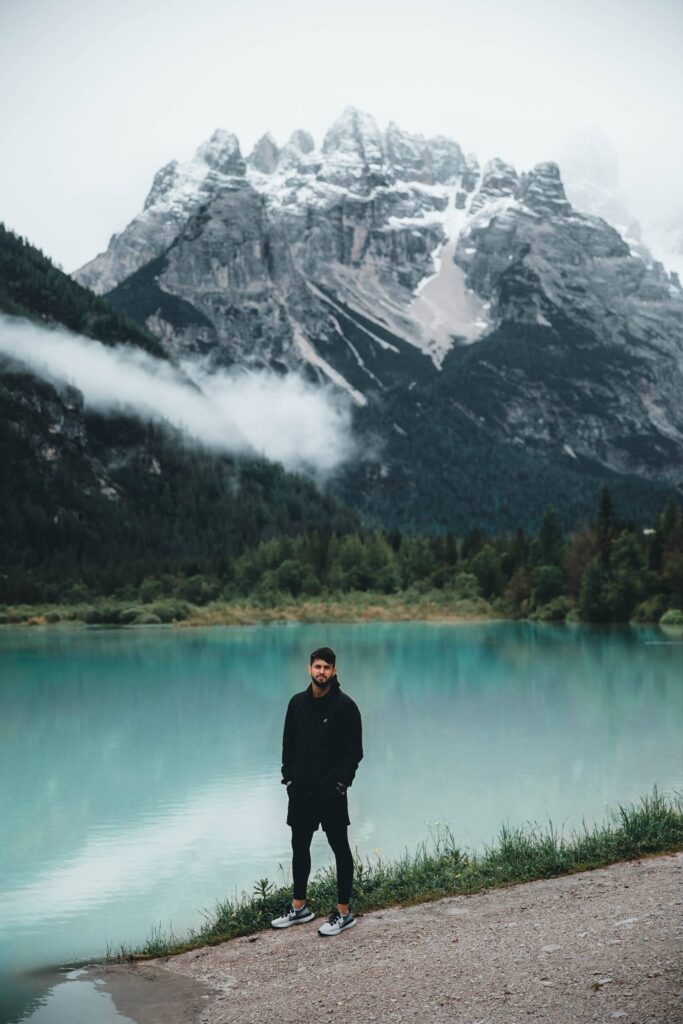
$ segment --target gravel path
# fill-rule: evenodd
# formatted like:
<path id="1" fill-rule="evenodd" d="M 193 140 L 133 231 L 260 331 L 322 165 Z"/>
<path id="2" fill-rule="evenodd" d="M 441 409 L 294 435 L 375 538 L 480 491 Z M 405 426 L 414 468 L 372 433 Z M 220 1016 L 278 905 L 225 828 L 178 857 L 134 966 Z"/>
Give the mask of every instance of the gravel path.
<path id="1" fill-rule="evenodd" d="M 402 908 L 397 906 L 359 916 L 357 926 L 335 937 L 321 938 L 316 930 L 325 918 L 281 931 L 271 930 L 182 954 L 100 972 L 119 1009 L 141 1024 L 175 1024 L 176 1014 L 153 999 L 142 1009 L 133 992 L 141 987 L 158 995 L 166 980 L 173 983 L 173 1006 L 182 1024 L 290 1024 L 313 1024 L 340 1019 L 345 1024 L 387 1024 L 406 1021 L 488 1024 L 609 1022 L 620 1020 L 627 1024 L 681 1024 L 683 1020 L 683 853 L 618 864 L 588 872 Z"/>

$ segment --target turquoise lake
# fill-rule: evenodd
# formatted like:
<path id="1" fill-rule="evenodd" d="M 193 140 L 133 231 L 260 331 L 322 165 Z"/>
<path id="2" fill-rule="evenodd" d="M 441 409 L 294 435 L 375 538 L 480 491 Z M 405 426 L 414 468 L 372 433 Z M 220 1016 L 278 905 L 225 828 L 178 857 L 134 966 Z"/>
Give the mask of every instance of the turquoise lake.
<path id="1" fill-rule="evenodd" d="M 350 844 L 364 860 L 413 853 L 444 822 L 462 847 L 478 850 L 495 841 L 501 824 L 551 823 L 565 834 L 651 792 L 654 784 L 667 794 L 683 790 L 683 642 L 657 628 L 565 626 L 504 622 L 463 624 L 401 623 L 189 628 L 154 627 L 109 629 L 50 627 L 0 628 L 0 960 L 1 1020 L 48 1021 L 55 966 L 105 955 L 108 947 L 142 944 L 154 928 L 182 933 L 201 924 L 218 899 L 235 896 L 265 877 L 279 885 L 292 879 L 286 792 L 280 782 L 282 728 L 288 699 L 308 685 L 308 653 L 322 644 L 335 648 L 340 685 L 357 703 L 362 714 L 364 756 L 349 794 Z M 318 830 L 312 844 L 313 869 L 334 862 L 324 835 Z"/>

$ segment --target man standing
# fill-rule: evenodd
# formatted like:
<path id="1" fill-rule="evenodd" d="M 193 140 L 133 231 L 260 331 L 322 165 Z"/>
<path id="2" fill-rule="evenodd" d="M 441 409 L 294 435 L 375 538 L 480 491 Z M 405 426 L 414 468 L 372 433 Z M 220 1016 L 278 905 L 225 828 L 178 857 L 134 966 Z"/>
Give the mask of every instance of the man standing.
<path id="1" fill-rule="evenodd" d="M 336 673 L 336 654 L 328 647 L 321 647 L 312 652 L 308 669 L 312 681 L 307 688 L 290 699 L 285 718 L 282 749 L 282 783 L 287 786 L 288 800 L 287 824 L 292 828 L 293 903 L 283 916 L 271 921 L 272 927 L 281 928 L 311 920 L 316 916 L 306 903 L 306 889 L 311 866 L 310 847 L 313 834 L 321 823 L 336 859 L 338 902 L 327 922 L 317 930 L 321 936 L 335 935 L 357 923 L 349 908 L 353 877 L 353 859 L 348 840 L 347 828 L 350 823 L 346 793 L 355 776 L 358 765 L 363 756 L 361 715 L 355 702 L 341 690 Z"/>

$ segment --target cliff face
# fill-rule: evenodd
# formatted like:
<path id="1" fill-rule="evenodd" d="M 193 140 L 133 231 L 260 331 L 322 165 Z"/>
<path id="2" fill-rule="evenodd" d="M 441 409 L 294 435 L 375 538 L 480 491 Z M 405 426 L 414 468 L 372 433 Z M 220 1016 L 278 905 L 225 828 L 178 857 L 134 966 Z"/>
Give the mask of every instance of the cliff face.
<path id="1" fill-rule="evenodd" d="M 416 428 L 426 404 L 438 429 L 455 430 L 452 406 L 489 441 L 527 448 L 550 464 L 628 473 L 676 485 L 683 484 L 683 295 L 674 278 L 604 219 L 577 211 L 566 198 L 558 165 L 544 162 L 524 174 L 498 159 L 483 168 L 453 140 L 410 135 L 393 124 L 381 132 L 370 116 L 348 107 L 317 149 L 308 133 L 297 131 L 282 149 L 271 136 L 264 136 L 245 160 L 234 136 L 218 130 L 186 165 L 170 164 L 158 173 L 144 209 L 106 250 L 75 275 L 154 332 L 175 359 L 200 359 L 207 367 L 236 364 L 300 373 L 344 390 L 359 409 L 376 410 L 375 436 L 392 448 Z M 398 404 L 403 415 L 399 437 L 381 412 Z M 400 455 L 419 473 L 407 444 Z"/>
<path id="2" fill-rule="evenodd" d="M 496 329 L 481 342 L 480 352 L 471 353 L 469 386 L 488 396 L 487 421 L 498 437 L 594 461 L 620 472 L 631 472 L 680 484 L 683 478 L 683 296 L 660 265 L 633 254 L 618 232 L 602 219 L 577 213 L 566 200 L 556 164 L 544 164 L 518 179 L 510 172 L 503 181 L 499 169 L 494 172 L 495 200 L 483 204 L 460 237 L 454 258 L 465 272 L 468 285 L 488 301 Z M 447 375 L 456 391 L 462 362 L 453 350 Z M 480 192 L 489 188 L 486 174 Z M 504 335 L 506 344 L 494 344 Z"/>

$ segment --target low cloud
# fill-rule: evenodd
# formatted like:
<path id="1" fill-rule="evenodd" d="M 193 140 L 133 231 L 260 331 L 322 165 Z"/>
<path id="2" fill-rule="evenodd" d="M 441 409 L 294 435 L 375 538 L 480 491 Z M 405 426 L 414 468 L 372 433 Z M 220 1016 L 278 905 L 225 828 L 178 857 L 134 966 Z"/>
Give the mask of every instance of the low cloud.
<path id="1" fill-rule="evenodd" d="M 104 412 L 123 412 L 147 419 L 167 421 L 198 442 L 220 451 L 261 455 L 290 469 L 327 475 L 353 454 L 354 446 L 351 434 L 351 408 L 348 400 L 325 385 L 314 385 L 292 373 L 283 377 L 267 371 L 208 371 L 198 363 L 184 362 L 179 369 L 139 349 L 126 345 L 110 347 L 63 329 L 46 328 L 23 319 L 0 315 L 0 351 L 28 365 L 33 373 L 52 381 L 70 383 L 82 392 L 86 406 Z"/>

